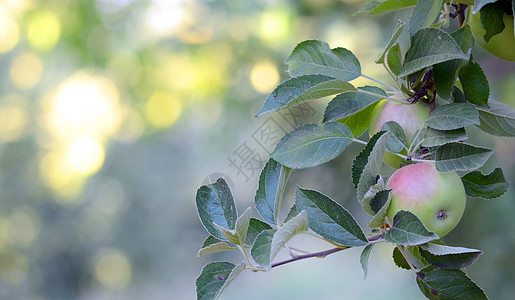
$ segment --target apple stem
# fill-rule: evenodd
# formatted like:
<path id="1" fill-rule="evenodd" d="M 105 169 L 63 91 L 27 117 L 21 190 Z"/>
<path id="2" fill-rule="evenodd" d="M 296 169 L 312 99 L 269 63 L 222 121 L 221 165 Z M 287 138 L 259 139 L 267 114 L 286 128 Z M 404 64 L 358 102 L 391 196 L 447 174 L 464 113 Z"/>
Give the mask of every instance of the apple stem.
<path id="1" fill-rule="evenodd" d="M 372 77 L 368 76 L 364 74 L 361 74 L 361 76 L 368 79 L 378 83 L 388 88 L 393 91 L 398 92 L 396 93 L 401 94 L 400 89 L 398 89 L 386 83 Z"/>

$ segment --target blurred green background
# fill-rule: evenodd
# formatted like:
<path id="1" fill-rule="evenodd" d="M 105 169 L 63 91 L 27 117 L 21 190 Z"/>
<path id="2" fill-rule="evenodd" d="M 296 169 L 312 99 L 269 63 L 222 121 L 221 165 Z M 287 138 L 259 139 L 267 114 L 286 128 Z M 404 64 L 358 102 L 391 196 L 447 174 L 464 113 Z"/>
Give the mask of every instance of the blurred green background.
<path id="1" fill-rule="evenodd" d="M 260 169 L 277 139 L 297 125 L 320 118 L 328 98 L 293 110 L 254 118 L 269 92 L 280 82 L 288 78 L 284 61 L 296 44 L 305 39 L 323 39 L 333 47 L 347 47 L 360 59 L 364 73 L 387 81 L 386 72 L 373 62 L 399 19 L 408 20 L 410 11 L 371 17 L 350 17 L 366 1 L 352 0 L 308 0 L 290 1 L 254 0 L 0 0 L 0 244 L 0 299 L 195 299 L 194 281 L 205 263 L 216 260 L 242 261 L 239 253 L 211 254 L 197 258 L 197 252 L 207 234 L 198 220 L 194 202 L 197 188 L 223 175 L 230 182 L 240 212 L 252 204 Z M 356 248 L 322 259 L 312 259 L 285 266 L 266 274 L 243 273 L 226 292 L 223 299 L 422 299 L 411 273 L 394 267 L 389 246 L 381 246 L 372 251 L 368 278 L 364 280 Z M 444 239 L 448 244 L 482 249 L 486 253 L 467 272 L 493 299 L 508 299 L 515 294 L 515 228 L 513 224 L 515 192 L 513 188 L 499 199 L 488 201 L 469 199 L 464 219 L 456 229 Z M 285 213 L 292 202 L 294 184 L 320 190 L 350 209 L 364 227 L 369 217 L 359 209 L 349 177 L 352 160 L 362 147 L 353 144 L 341 157 L 319 167 L 293 172 L 286 195 Z M 490 80 L 492 97 L 515 108 L 515 63 L 504 62 L 475 48 L 474 54 Z M 496 153 L 483 169 L 487 172 L 501 164 L 508 179 L 515 183 L 515 141 L 486 135 L 473 128 L 469 131 L 472 143 L 496 148 Z M 329 246 L 301 236 L 294 241 L 309 249 L 320 250 Z M 402 36 L 404 51 L 407 47 L 408 36 Z M 358 79 L 356 85 L 373 83 Z"/>

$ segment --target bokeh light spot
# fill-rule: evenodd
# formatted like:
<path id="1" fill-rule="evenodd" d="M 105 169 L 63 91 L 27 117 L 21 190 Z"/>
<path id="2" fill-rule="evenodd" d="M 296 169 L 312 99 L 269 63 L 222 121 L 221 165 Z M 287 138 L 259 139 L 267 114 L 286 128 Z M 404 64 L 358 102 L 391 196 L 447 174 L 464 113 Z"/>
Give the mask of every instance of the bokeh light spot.
<path id="1" fill-rule="evenodd" d="M 258 35 L 263 39 L 269 42 L 274 42 L 283 39 L 287 37 L 290 31 L 291 23 L 291 17 L 289 11 L 285 8 L 277 8 L 264 11 L 260 19 L 258 31 Z"/>
<path id="2" fill-rule="evenodd" d="M 88 135 L 103 140 L 115 132 L 119 127 L 121 120 L 121 109 L 119 101 L 119 94 L 117 89 L 110 80 L 101 76 L 95 76 L 82 72 L 74 75 L 66 80 L 59 86 L 55 95 L 51 98 L 50 103 L 44 103 L 48 110 L 45 121 L 49 131 L 56 137 L 63 139 L 74 139 L 78 136 Z"/>
<path id="3" fill-rule="evenodd" d="M 101 143 L 97 140 L 91 137 L 80 137 L 72 141 L 68 149 L 67 157 L 69 165 L 71 166 L 73 170 L 83 175 L 90 175 L 95 173 L 99 170 L 103 163 L 105 154 L 104 153 L 104 149 Z"/>
<path id="4" fill-rule="evenodd" d="M 276 66 L 272 62 L 268 61 L 260 61 L 253 66 L 250 75 L 251 84 L 256 91 L 263 94 L 268 93 L 274 88 L 276 87 L 279 81 L 279 73 Z"/>
<path id="5" fill-rule="evenodd" d="M 129 260 L 125 254 L 118 250 L 110 249 L 102 252 L 100 254 L 95 262 L 94 271 L 95 278 L 105 287 L 109 289 L 118 290 L 125 288 L 130 282 L 132 275 L 132 268 Z"/>
<path id="6" fill-rule="evenodd" d="M 39 223 L 39 218 L 36 212 L 32 208 L 28 207 L 18 207 L 9 217 L 6 221 L 8 228 L 9 243 L 14 246 L 25 247 L 29 247 L 36 237 L 38 233 Z"/>
<path id="7" fill-rule="evenodd" d="M 156 127 L 161 128 L 169 127 L 175 123 L 181 114 L 182 110 L 182 105 L 180 101 L 174 96 L 168 93 L 164 92 L 155 92 L 149 99 L 146 105 L 145 112 L 145 116 L 149 123 Z"/>
<path id="8" fill-rule="evenodd" d="M 22 97 L 17 96 L 8 96 L 0 100 L 0 142 L 12 142 L 17 140 L 25 134 L 27 125 L 29 118 L 28 112 L 26 111 L 25 104 Z"/>
<path id="9" fill-rule="evenodd" d="M 27 27 L 27 38 L 29 45 L 35 49 L 42 51 L 46 51 L 50 50 L 54 48 L 58 42 L 61 34 L 61 25 L 60 21 L 55 13 L 51 11 L 45 10 L 41 10 L 32 15 L 28 22 Z"/>
<path id="10" fill-rule="evenodd" d="M 0 270 L 2 270 L 0 273 L 0 278 L 4 281 L 10 284 L 15 285 L 20 284 L 22 280 L 26 278 L 28 267 L 28 261 L 25 255 L 24 255 L 19 252 L 7 249 L 0 252 Z"/>
<path id="11" fill-rule="evenodd" d="M 42 75 L 43 69 L 43 62 L 40 56 L 29 52 L 25 52 L 18 55 L 14 60 L 11 65 L 10 70 L 10 76 L 11 80 L 16 87 L 20 89 L 29 89 L 34 87 L 40 80 Z"/>
<path id="12" fill-rule="evenodd" d="M 8 16 L 4 13 L 0 13 L 0 54 L 9 52 L 16 46 L 19 40 L 20 33 L 19 28 L 16 22 L 12 18 Z"/>

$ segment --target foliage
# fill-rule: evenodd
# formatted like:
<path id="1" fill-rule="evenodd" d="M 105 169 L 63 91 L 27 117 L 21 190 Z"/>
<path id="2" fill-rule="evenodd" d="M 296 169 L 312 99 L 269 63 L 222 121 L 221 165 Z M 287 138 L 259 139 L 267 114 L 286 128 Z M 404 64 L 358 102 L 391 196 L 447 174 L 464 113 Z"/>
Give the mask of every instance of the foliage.
<path id="1" fill-rule="evenodd" d="M 476 170 L 482 167 L 494 151 L 463 142 L 467 137 L 466 127 L 475 126 L 488 134 L 514 137 L 515 110 L 489 99 L 489 84 L 480 66 L 470 54 L 473 38 L 465 21 L 466 5 L 461 4 L 450 7 L 443 1 L 369 1 L 357 14 L 378 14 L 415 6 L 408 25 L 411 42 L 403 58 L 397 41 L 404 27 L 403 21 L 398 23 L 389 42 L 376 61 L 392 76 L 393 86 L 363 74 L 358 59 L 348 49 L 331 47 L 323 41 L 309 40 L 298 44 L 286 60 L 291 78 L 278 86 L 267 99 L 257 116 L 286 109 L 307 101 L 336 94 L 326 108 L 323 123 L 301 125 L 285 135 L 277 145 L 261 174 L 255 200 L 257 210 L 268 224 L 249 226 L 250 218 L 250 209 L 237 218 L 233 197 L 224 180 L 200 188 L 197 193 L 197 206 L 200 219 L 211 236 L 202 248 L 211 251 L 239 248 L 246 260 L 243 267 L 227 263 L 211 263 L 202 271 L 197 282 L 198 299 L 217 298 L 230 281 L 242 268 L 258 272 L 269 271 L 273 268 L 302 259 L 325 256 L 352 247 L 364 247 L 360 261 L 366 277 L 369 256 L 375 243 L 387 242 L 395 245 L 394 260 L 397 266 L 412 270 L 421 292 L 430 299 L 464 298 L 486 299 L 486 295 L 461 269 L 474 263 L 483 251 L 445 245 L 437 234 L 430 232 L 416 214 L 400 210 L 391 221 L 386 219 L 390 196 L 382 166 L 383 156 L 388 153 L 401 157 L 407 163 L 429 162 L 434 164 L 439 172 L 472 171 L 461 177 L 468 196 L 488 199 L 500 197 L 509 187 L 500 167 L 486 176 Z M 294 205 L 285 220 L 279 220 L 279 210 L 289 173 L 295 169 L 314 167 L 336 158 L 353 142 L 366 145 L 353 162 L 352 175 L 357 201 L 371 217 L 372 234 L 366 234 L 347 210 L 321 192 L 297 186 Z M 430 106 L 430 114 L 411 142 L 407 140 L 402 128 L 397 123 L 389 122 L 367 141 L 357 139 L 363 131 L 363 122 L 370 119 L 371 108 L 381 99 L 409 104 L 421 102 Z M 314 253 L 295 254 L 288 244 L 297 234 L 308 234 L 330 242 L 335 248 Z M 368 86 L 356 88 L 348 81 L 363 77 L 379 83 L 382 87 Z M 459 29 L 450 33 L 443 30 L 443 21 L 460 16 Z M 273 262 L 282 247 L 289 250 L 291 258 L 285 261 Z M 487 4 L 497 1 L 476 1 L 475 10 L 490 8 Z M 222 280 L 217 281 L 212 275 L 214 267 L 219 267 Z M 485 23 L 489 36 L 497 31 L 488 29 L 497 24 Z M 248 228 L 253 230 L 254 239 L 246 240 Z M 347 122 L 351 118 L 359 115 L 359 119 Z M 404 148 L 407 154 L 398 154 Z M 442 10 L 441 18 L 435 23 Z"/>

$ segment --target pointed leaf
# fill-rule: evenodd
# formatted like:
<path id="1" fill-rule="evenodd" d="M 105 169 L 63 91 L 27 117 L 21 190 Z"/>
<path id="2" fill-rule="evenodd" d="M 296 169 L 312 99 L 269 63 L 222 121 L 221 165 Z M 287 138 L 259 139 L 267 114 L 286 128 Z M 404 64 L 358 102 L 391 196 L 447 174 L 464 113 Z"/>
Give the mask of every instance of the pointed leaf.
<path id="1" fill-rule="evenodd" d="M 423 140 L 421 145 L 425 147 L 430 147 L 439 146 L 448 143 L 453 142 L 457 142 L 462 141 L 467 139 L 467 135 L 465 129 L 461 128 L 453 130 L 439 130 L 428 127 L 424 132 L 423 136 Z"/>
<path id="2" fill-rule="evenodd" d="M 296 169 L 312 167 L 329 161 L 335 158 L 343 152 L 352 141 L 353 137 L 349 128 L 344 124 L 328 122 L 322 125 L 310 124 L 304 125 L 295 129 L 284 136 L 273 151 L 271 157 L 285 166 Z"/>
<path id="3" fill-rule="evenodd" d="M 360 111 L 377 102 L 381 99 L 388 96 L 382 89 L 374 86 L 365 86 L 359 88 L 359 90 L 374 93 L 378 95 L 365 94 L 358 91 L 349 92 L 336 96 L 327 106 L 324 115 L 324 122 L 336 121 L 352 115 Z"/>
<path id="4" fill-rule="evenodd" d="M 423 294 L 430 299 L 488 299 L 481 289 L 460 270 L 454 269 L 442 269 L 432 266 L 430 266 L 417 273 L 416 281 Z"/>
<path id="5" fill-rule="evenodd" d="M 209 236 L 204 242 L 202 248 L 198 251 L 197 256 L 199 257 L 205 254 L 213 253 L 221 251 L 229 250 L 233 250 L 237 249 L 237 248 L 230 245 L 225 242 L 220 241 L 217 239 L 211 236 Z"/>
<path id="6" fill-rule="evenodd" d="M 434 110 L 426 121 L 425 123 L 432 128 L 440 130 L 452 130 L 465 127 L 471 125 L 477 125 L 480 123 L 477 109 L 473 105 L 465 103 L 451 103 L 449 104 L 441 105 Z"/>
<path id="7" fill-rule="evenodd" d="M 337 203 L 328 197 L 316 191 L 304 189 L 297 187 L 295 199 L 297 208 L 306 211 L 308 215 L 310 228 L 323 237 L 334 242 L 344 246 L 359 246 L 367 244 L 368 240 L 355 220 L 347 210 Z"/>
<path id="8" fill-rule="evenodd" d="M 457 77 L 459 68 L 460 68 L 468 63 L 463 60 L 453 60 L 441 63 L 440 63 L 433 66 L 433 76 L 436 89 L 438 93 L 442 98 L 447 99 L 451 98 L 452 93 L 451 92 Z M 465 53 L 469 53 L 474 43 L 474 39 L 469 28 L 467 26 L 459 29 L 451 34 L 451 36 L 456 42 L 460 48 Z"/>
<path id="9" fill-rule="evenodd" d="M 410 270 L 411 268 L 409 264 L 404 257 L 400 251 L 397 247 L 395 247 L 392 255 L 394 262 L 398 267 L 403 269 Z"/>
<path id="10" fill-rule="evenodd" d="M 371 187 L 377 184 L 381 169 L 382 165 L 383 157 L 385 152 L 387 141 L 389 137 L 390 133 L 388 132 L 379 137 L 368 157 L 367 162 L 360 176 L 357 189 L 357 197 L 358 201 L 363 207 L 365 211 L 369 211 L 368 207 L 369 205 L 369 200 L 365 201 L 365 196 Z"/>
<path id="11" fill-rule="evenodd" d="M 485 31 L 483 37 L 487 44 L 493 36 L 498 34 L 502 32 L 505 28 L 505 23 L 504 25 L 503 18 L 504 12 L 500 6 L 496 5 L 486 5 L 480 10 L 481 15 L 480 16 L 481 26 Z"/>
<path id="12" fill-rule="evenodd" d="M 483 6 L 484 6 L 490 3 L 493 3 L 499 0 L 474 0 L 474 5 L 473 14 L 475 14 L 481 10 Z"/>
<path id="13" fill-rule="evenodd" d="M 414 9 L 411 15 L 409 23 L 409 33 L 411 37 L 420 29 L 430 27 L 438 16 L 440 15 L 443 6 L 444 0 L 419 0 Z"/>
<path id="14" fill-rule="evenodd" d="M 299 214 L 298 210 L 295 204 L 291 207 L 291 208 L 284 222 L 287 222 L 297 215 Z"/>
<path id="15" fill-rule="evenodd" d="M 227 262 L 211 262 L 204 267 L 196 280 L 196 284 L 197 300 L 205 300 L 218 299 L 224 290 L 241 272 L 245 267 L 244 263 L 237 265 Z"/>
<path id="16" fill-rule="evenodd" d="M 277 220 L 277 217 L 283 196 L 284 191 L 291 169 L 283 166 L 271 158 L 270 158 L 264 167 L 261 173 L 254 201 L 258 211 L 265 221 L 271 224 L 276 224 Z"/>
<path id="17" fill-rule="evenodd" d="M 251 207 L 247 208 L 245 212 L 237 219 L 235 227 L 235 232 L 239 239 L 239 245 L 243 245 L 246 239 L 250 221 L 251 209 Z"/>
<path id="18" fill-rule="evenodd" d="M 299 214 L 287 222 L 276 231 L 274 235 L 271 243 L 270 258 L 271 263 L 275 257 L 288 241 L 296 235 L 303 232 L 308 230 L 308 216 L 306 211 L 302 210 Z"/>
<path id="19" fill-rule="evenodd" d="M 305 75 L 289 79 L 280 84 L 269 96 L 266 100 L 262 108 L 255 117 L 258 117 L 267 113 L 292 107 L 310 100 L 341 93 L 356 89 L 353 85 L 344 80 L 334 78 L 329 76 L 312 74 L 310 75 Z"/>
<path id="20" fill-rule="evenodd" d="M 443 269 L 457 269 L 464 268 L 472 264 L 484 253 L 480 250 L 472 249 L 460 247 L 454 247 L 429 243 L 420 247 L 420 252 L 422 256 L 431 265 L 439 267 Z"/>
<path id="21" fill-rule="evenodd" d="M 368 129 L 370 121 L 373 111 L 375 107 L 379 102 L 375 102 L 377 103 L 372 104 L 364 109 L 354 114 L 337 121 L 336 122 L 344 124 L 349 127 L 354 137 L 359 137 Z"/>
<path id="22" fill-rule="evenodd" d="M 364 279 L 366 279 L 368 266 L 368 261 L 370 254 L 371 251 L 374 245 L 375 244 L 368 244 L 363 250 L 360 257 L 360 263 L 362 267 L 364 274 Z"/>
<path id="23" fill-rule="evenodd" d="M 358 155 L 353 162 L 352 171 L 352 177 L 354 186 L 357 190 L 359 181 L 365 167 L 368 162 L 370 156 L 373 149 L 380 137 L 384 135 L 387 132 L 381 131 L 372 136 L 367 144 L 363 149 Z"/>
<path id="24" fill-rule="evenodd" d="M 489 199 L 496 198 L 504 194 L 508 190 L 509 184 L 506 180 L 504 176 L 503 172 L 501 168 L 497 168 L 491 173 L 487 175 L 483 175 L 480 171 L 474 171 L 469 173 L 465 175 L 461 178 L 464 185 L 465 189 L 467 195 L 473 197 L 480 197 L 485 199 Z"/>
<path id="25" fill-rule="evenodd" d="M 388 121 L 382 126 L 381 131 L 386 131 L 391 133 L 387 141 L 387 148 L 389 151 L 397 153 L 403 150 L 407 144 L 407 139 L 405 134 L 402 128 L 397 122 L 393 121 Z"/>
<path id="26" fill-rule="evenodd" d="M 219 178 L 215 183 L 203 186 L 198 189 L 196 196 L 196 203 L 197 209 L 201 222 L 207 231 L 213 236 L 221 240 L 225 240 L 226 239 L 214 224 L 215 223 L 226 229 L 230 230 L 234 229 L 237 217 L 236 209 L 232 194 L 227 184 L 223 178 Z"/>
<path id="27" fill-rule="evenodd" d="M 454 59 L 461 59 L 468 60 L 469 56 L 462 52 L 460 48 L 452 37 L 442 30 L 434 28 L 425 28 L 418 31 L 411 39 L 411 47 L 406 53 L 404 66 L 403 70 L 399 76 L 402 77 L 413 73 L 435 64 Z"/>
<path id="28" fill-rule="evenodd" d="M 266 223 L 258 219 L 252 218 L 251 217 L 247 234 L 245 241 L 245 245 L 252 246 L 256 238 L 262 231 L 272 229 L 272 227 Z"/>
<path id="29" fill-rule="evenodd" d="M 329 45 L 325 42 L 317 40 L 307 40 L 297 45 L 290 56 L 286 59 L 286 63 L 289 67 L 289 74 L 293 77 L 309 74 L 320 74 L 347 81 L 353 80 L 361 75 L 361 68 L 358 60 L 351 51 L 341 48 L 330 49 Z"/>
<path id="30" fill-rule="evenodd" d="M 385 220 L 391 200 L 391 190 L 383 190 L 375 195 L 374 199 L 370 203 L 372 210 L 377 211 L 373 218 L 368 225 L 371 228 L 377 228 L 384 225 Z M 379 207 L 379 210 L 376 209 Z"/>
<path id="31" fill-rule="evenodd" d="M 379 55 L 377 59 L 374 61 L 378 64 L 382 64 L 386 55 L 394 45 L 394 44 L 398 46 L 398 42 L 397 44 L 396 42 L 400 36 L 404 27 L 405 23 L 400 20 L 399 20 L 396 26 L 393 31 L 392 36 L 389 41 L 387 45 Z"/>
<path id="32" fill-rule="evenodd" d="M 390 69 L 394 74 L 398 76 L 402 71 L 402 59 L 400 47 L 399 43 L 396 43 L 388 52 L 386 58 L 387 56 L 387 64 Z"/>
<path id="33" fill-rule="evenodd" d="M 515 110 L 510 107 L 499 102 L 490 100 L 488 104 L 490 108 L 481 107 L 477 107 L 479 114 L 480 124 L 477 126 L 483 131 L 496 136 L 515 137 Z"/>
<path id="34" fill-rule="evenodd" d="M 467 65 L 463 66 L 459 71 L 459 78 L 466 98 L 468 102 L 473 103 L 480 106 L 488 107 L 487 103 L 489 96 L 489 86 L 488 81 L 482 70 L 481 66 L 474 62 L 470 61 Z"/>
<path id="35" fill-rule="evenodd" d="M 463 143 L 449 143 L 439 147 L 436 153 L 436 161 L 435 165 L 437 170 L 440 172 L 463 171 L 469 171 L 474 170 L 482 166 L 492 154 L 494 150 L 477 147 Z"/>
<path id="36" fill-rule="evenodd" d="M 271 245 L 276 229 L 268 229 L 270 230 L 265 230 L 260 233 L 256 238 L 251 249 L 251 255 L 256 262 L 261 266 L 266 267 L 264 268 L 270 269 L 271 259 L 270 261 Z"/>
<path id="37" fill-rule="evenodd" d="M 366 3 L 364 7 L 355 13 L 353 15 L 368 14 L 379 14 L 406 8 L 413 6 L 417 3 L 417 0 L 374 0 Z"/>
<path id="38" fill-rule="evenodd" d="M 416 215 L 408 211 L 400 210 L 394 217 L 392 228 L 386 233 L 385 240 L 400 245 L 418 245 L 439 239 L 438 235 L 429 231 Z"/>

